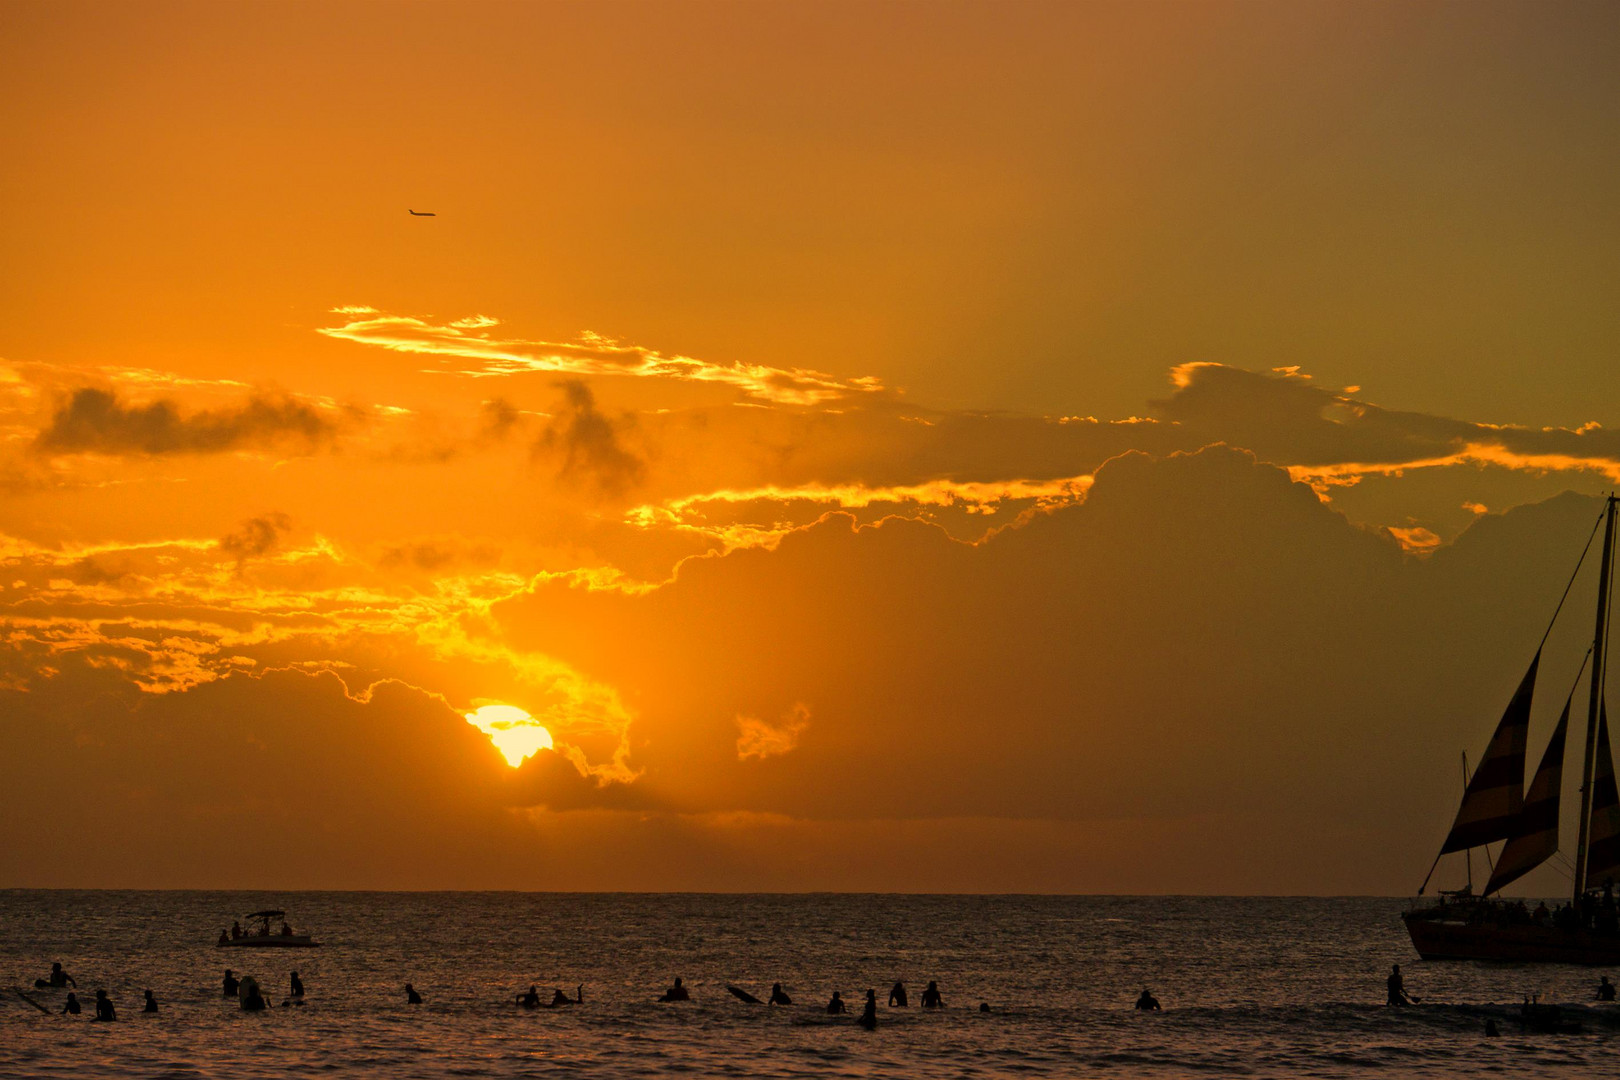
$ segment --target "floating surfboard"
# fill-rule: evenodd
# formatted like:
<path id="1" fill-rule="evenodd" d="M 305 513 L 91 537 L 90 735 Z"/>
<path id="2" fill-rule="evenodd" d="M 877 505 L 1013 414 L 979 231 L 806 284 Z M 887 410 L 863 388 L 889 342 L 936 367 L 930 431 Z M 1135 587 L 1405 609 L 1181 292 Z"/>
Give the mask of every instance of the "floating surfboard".
<path id="1" fill-rule="evenodd" d="M 727 984 L 726 989 L 733 995 L 743 1002 L 753 1004 L 764 1004 L 761 1000 L 745 990 L 733 984 Z"/>

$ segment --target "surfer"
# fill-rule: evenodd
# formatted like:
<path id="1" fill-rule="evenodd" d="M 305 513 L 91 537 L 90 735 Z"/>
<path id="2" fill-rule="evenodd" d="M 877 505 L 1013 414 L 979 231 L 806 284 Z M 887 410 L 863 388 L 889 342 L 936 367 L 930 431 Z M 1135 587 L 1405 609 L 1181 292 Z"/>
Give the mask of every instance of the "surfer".
<path id="1" fill-rule="evenodd" d="M 538 1008 L 541 1004 L 536 985 L 531 985 L 528 991 L 516 996 L 516 1004 L 526 1008 Z"/>
<path id="2" fill-rule="evenodd" d="M 1399 964 L 1394 964 L 1387 980 L 1387 1005 L 1400 1007 L 1415 1003 L 1417 999 L 1411 998 L 1404 987 L 1404 979 L 1401 973 Z"/>
<path id="3" fill-rule="evenodd" d="M 657 1000 L 665 1003 L 690 1001 L 689 991 L 684 987 L 681 977 L 675 977 L 673 984 Z"/>
<path id="4" fill-rule="evenodd" d="M 159 1010 L 158 1004 L 151 990 L 147 988 L 144 993 L 144 1002 L 143 1013 L 157 1013 Z"/>
<path id="5" fill-rule="evenodd" d="M 222 987 L 222 996 L 227 997 L 237 997 L 239 993 L 239 982 L 234 975 L 232 969 L 225 969 Z"/>
<path id="6" fill-rule="evenodd" d="M 1600 983 L 1597 989 L 1596 996 L 1596 1000 L 1607 1002 L 1612 1002 L 1616 1000 L 1616 988 L 1609 980 L 1606 975 L 1600 978 Z"/>
<path id="7" fill-rule="evenodd" d="M 576 998 L 570 998 L 563 991 L 554 988 L 554 994 L 553 998 L 547 1007 L 553 1008 L 578 1004 L 583 1004 L 582 984 L 576 988 Z"/>
<path id="8" fill-rule="evenodd" d="M 788 1006 L 792 1004 L 792 1000 L 783 990 L 781 982 L 773 983 L 772 990 L 767 1004 Z"/>
<path id="9" fill-rule="evenodd" d="M 1140 1011 L 1161 1011 L 1161 1007 L 1160 1003 L 1150 992 L 1146 987 L 1141 994 L 1135 1003 L 1134 1008 Z"/>
<path id="10" fill-rule="evenodd" d="M 77 988 L 76 981 L 64 971 L 60 962 L 53 962 L 50 974 L 47 978 L 35 979 L 35 988 L 39 989 L 72 987 Z"/>
<path id="11" fill-rule="evenodd" d="M 869 1031 L 874 1030 L 877 1025 L 877 1019 L 876 1015 L 877 1003 L 874 989 L 868 989 L 862 1014 L 857 1021 L 861 1027 Z"/>
<path id="12" fill-rule="evenodd" d="M 290 979 L 289 992 L 290 998 L 301 1003 L 305 993 L 304 986 L 296 970 L 291 972 Z"/>
<path id="13" fill-rule="evenodd" d="M 902 981 L 896 981 L 889 994 L 888 1003 L 889 1007 L 908 1007 L 908 998 L 906 989 Z"/>
<path id="14" fill-rule="evenodd" d="M 834 991 L 831 998 L 826 1007 L 826 1012 L 830 1015 L 842 1015 L 848 1011 L 839 991 Z"/>
<path id="15" fill-rule="evenodd" d="M 923 1008 L 944 1008 L 944 1003 L 935 981 L 930 980 L 922 995 L 921 1004 Z"/>
<path id="16" fill-rule="evenodd" d="M 419 1005 L 423 1003 L 423 998 L 410 982 L 405 983 L 405 989 L 407 997 L 407 1003 L 411 1005 Z"/>
<path id="17" fill-rule="evenodd" d="M 80 1015 L 81 1011 L 81 1006 L 74 992 L 70 991 L 67 996 L 66 1002 L 62 1010 L 62 1014 Z"/>
<path id="18" fill-rule="evenodd" d="M 113 1021 L 117 1019 L 114 1007 L 105 990 L 99 988 L 96 992 L 95 1010 L 96 1014 L 94 1019 L 98 1021 Z"/>

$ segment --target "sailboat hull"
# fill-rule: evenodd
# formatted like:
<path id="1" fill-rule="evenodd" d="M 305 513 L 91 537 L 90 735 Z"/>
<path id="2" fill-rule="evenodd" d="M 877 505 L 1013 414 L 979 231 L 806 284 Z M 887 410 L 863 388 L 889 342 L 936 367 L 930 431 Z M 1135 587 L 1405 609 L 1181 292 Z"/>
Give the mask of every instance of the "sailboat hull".
<path id="1" fill-rule="evenodd" d="M 1479 960 L 1513 962 L 1560 963 L 1583 965 L 1620 965 L 1620 935 L 1562 928 L 1548 925 L 1493 925 L 1437 916 L 1434 909 L 1404 913 L 1403 917 L 1414 946 L 1422 958 L 1430 960 Z"/>

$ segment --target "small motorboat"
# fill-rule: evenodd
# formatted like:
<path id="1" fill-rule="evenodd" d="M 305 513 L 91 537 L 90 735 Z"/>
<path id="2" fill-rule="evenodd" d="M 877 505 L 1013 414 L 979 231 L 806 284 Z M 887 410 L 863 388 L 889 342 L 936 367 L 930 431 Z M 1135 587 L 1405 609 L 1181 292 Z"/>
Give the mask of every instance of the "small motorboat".
<path id="1" fill-rule="evenodd" d="M 286 913 L 281 910 L 263 910 L 246 915 L 244 920 L 250 924 L 257 920 L 260 925 L 256 928 L 243 929 L 239 923 L 230 932 L 222 931 L 217 942 L 217 947 L 284 948 L 303 948 L 318 947 L 322 944 L 308 935 L 295 933 L 286 920 Z M 279 929 L 272 929 L 272 921 L 279 922 Z"/>

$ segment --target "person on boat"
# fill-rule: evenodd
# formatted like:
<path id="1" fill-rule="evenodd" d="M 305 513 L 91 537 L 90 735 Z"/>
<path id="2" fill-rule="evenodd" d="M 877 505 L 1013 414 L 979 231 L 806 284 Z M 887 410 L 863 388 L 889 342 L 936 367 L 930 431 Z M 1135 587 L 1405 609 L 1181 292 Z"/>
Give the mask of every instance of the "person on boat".
<path id="1" fill-rule="evenodd" d="M 1399 964 L 1394 964 L 1387 980 L 1387 1005 L 1400 1007 L 1408 1005 L 1413 1003 L 1404 986 L 1404 981 Z"/>
<path id="2" fill-rule="evenodd" d="M 232 969 L 225 969 L 222 987 L 222 996 L 227 997 L 237 997 L 239 993 L 239 982 L 234 975 Z"/>
<path id="3" fill-rule="evenodd" d="M 405 983 L 405 989 L 407 997 L 407 1003 L 411 1005 L 419 1005 L 423 1003 L 423 998 L 410 982 Z"/>
<path id="4" fill-rule="evenodd" d="M 839 991 L 834 991 L 826 1007 L 826 1012 L 830 1015 L 842 1015 L 848 1011 Z"/>
<path id="5" fill-rule="evenodd" d="M 60 962 L 53 962 L 49 976 L 44 979 L 36 979 L 35 984 L 36 989 L 63 988 L 70 986 L 77 988 L 76 981 L 64 971 Z"/>
<path id="6" fill-rule="evenodd" d="M 781 982 L 773 983 L 772 991 L 768 1000 L 768 1005 L 779 1005 L 788 1006 L 792 1004 L 791 998 L 783 991 Z"/>
<path id="7" fill-rule="evenodd" d="M 234 921 L 230 931 L 231 940 L 239 940 L 245 935 L 239 921 Z"/>
<path id="8" fill-rule="evenodd" d="M 104 989 L 97 989 L 95 1007 L 96 1011 L 95 1020 L 100 1021 L 113 1021 L 117 1019 L 114 1006 Z"/>
<path id="9" fill-rule="evenodd" d="M 1544 901 L 1541 901 L 1534 910 L 1532 914 L 1532 921 L 1536 924 L 1543 924 L 1549 921 L 1551 913 Z"/>
<path id="10" fill-rule="evenodd" d="M 1600 983 L 1597 989 L 1596 996 L 1596 1000 L 1607 1002 L 1612 1002 L 1616 1000 L 1616 988 L 1609 980 L 1606 975 L 1600 978 Z"/>
<path id="11" fill-rule="evenodd" d="M 527 992 L 516 996 L 516 1004 L 526 1008 L 537 1008 L 541 1005 L 537 987 L 538 986 L 532 985 Z"/>
<path id="12" fill-rule="evenodd" d="M 1150 992 L 1146 987 L 1134 1004 L 1135 1009 L 1141 1011 L 1161 1011 L 1161 1004 Z"/>
<path id="13" fill-rule="evenodd" d="M 562 1006 L 569 1006 L 577 1004 L 583 1004 L 582 984 L 576 988 L 576 998 L 571 998 L 559 989 L 555 988 L 553 998 L 549 1004 L 548 1008 L 556 1008 Z"/>
<path id="14" fill-rule="evenodd" d="M 285 937 L 293 936 L 293 930 L 287 922 L 283 919 L 280 929 L 280 936 Z"/>
<path id="15" fill-rule="evenodd" d="M 218 945 L 223 946 L 228 944 L 230 939 L 229 934 L 227 930 L 222 929 L 217 942 Z"/>
<path id="16" fill-rule="evenodd" d="M 80 1015 L 81 1011 L 81 1006 L 74 992 L 70 991 L 67 995 L 67 1000 L 62 1010 L 62 1014 Z"/>
<path id="17" fill-rule="evenodd" d="M 304 986 L 297 971 L 292 971 L 290 977 L 289 994 L 292 999 L 301 1001 L 305 994 Z"/>
<path id="18" fill-rule="evenodd" d="M 143 1013 L 156 1013 L 159 1011 L 158 1004 L 151 990 L 147 988 L 144 993 L 144 1002 Z"/>
<path id="19" fill-rule="evenodd" d="M 889 1007 L 908 1007 L 908 999 L 906 989 L 902 981 L 896 981 L 889 994 L 888 1003 Z"/>
<path id="20" fill-rule="evenodd" d="M 1500 1032 L 1494 1019 L 1488 1018 L 1485 1025 L 1485 1033 L 1486 1037 L 1494 1038 L 1500 1036 Z"/>
<path id="21" fill-rule="evenodd" d="M 681 977 L 675 977 L 672 986 L 666 990 L 664 994 L 657 999 L 660 1002 L 684 1002 L 690 1000 L 689 991 L 684 987 Z"/>
<path id="22" fill-rule="evenodd" d="M 930 980 L 921 997 L 921 1004 L 923 1008 L 943 1008 L 944 1004 L 942 997 L 937 987 L 936 981 Z"/>
<path id="23" fill-rule="evenodd" d="M 877 1018 L 876 1014 L 877 1002 L 874 989 L 868 989 L 862 1013 L 857 1021 L 860 1026 L 867 1030 L 874 1030 L 877 1025 Z"/>

